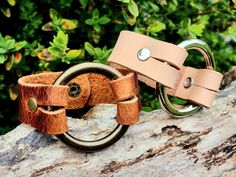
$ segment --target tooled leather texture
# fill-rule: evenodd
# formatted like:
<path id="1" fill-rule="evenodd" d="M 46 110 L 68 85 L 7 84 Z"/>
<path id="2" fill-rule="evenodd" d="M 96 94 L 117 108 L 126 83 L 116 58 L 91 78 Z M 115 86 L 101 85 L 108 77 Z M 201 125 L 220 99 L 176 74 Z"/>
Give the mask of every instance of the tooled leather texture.
<path id="1" fill-rule="evenodd" d="M 110 56 L 108 60 L 108 64 L 117 69 L 123 73 L 133 72 L 137 73 L 138 79 L 142 81 L 151 87 L 156 88 L 157 83 L 162 84 L 168 88 L 168 93 L 173 96 L 192 101 L 202 106 L 210 107 L 218 91 L 223 75 L 216 71 L 211 68 L 202 69 L 198 69 L 191 67 L 187 67 L 183 66 L 183 62 L 184 62 L 188 54 L 186 50 L 176 45 L 157 40 L 134 32 L 126 31 L 122 31 Z M 147 60 L 143 61 L 138 58 L 137 53 L 143 48 L 147 48 L 150 52 L 150 56 Z M 193 78 L 191 86 L 187 88 L 184 85 L 184 81 L 189 77 Z"/>
<path id="2" fill-rule="evenodd" d="M 80 75 L 74 78 L 67 83 L 70 84 L 78 84 L 80 87 L 80 93 L 77 97 L 73 97 L 69 96 L 69 87 L 62 85 L 52 85 L 55 80 L 61 73 L 56 73 L 51 72 L 47 73 L 44 73 L 26 76 L 21 78 L 18 80 L 19 90 L 19 120 L 24 123 L 29 124 L 38 130 L 50 134 L 60 134 L 64 133 L 68 131 L 68 127 L 66 117 L 66 109 L 77 109 L 82 108 L 85 106 L 93 106 L 100 103 L 115 103 L 115 98 L 112 89 L 110 85 L 111 80 L 104 76 L 96 73 L 91 73 Z M 28 102 L 30 98 L 33 98 L 37 101 L 38 107 L 34 112 L 29 109 Z M 56 105 L 56 109 L 48 110 L 48 106 L 55 107 Z M 122 111 L 118 114 L 121 115 Z"/>

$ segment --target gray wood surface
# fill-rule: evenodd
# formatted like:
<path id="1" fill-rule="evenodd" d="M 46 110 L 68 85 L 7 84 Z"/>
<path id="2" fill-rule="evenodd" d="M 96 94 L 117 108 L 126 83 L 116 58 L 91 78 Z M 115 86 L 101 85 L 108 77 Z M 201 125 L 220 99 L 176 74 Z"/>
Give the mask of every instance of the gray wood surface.
<path id="1" fill-rule="evenodd" d="M 130 127 L 127 133 L 115 144 L 107 148 L 97 152 L 87 153 L 81 152 L 64 144 L 55 137 L 38 132 L 29 126 L 22 124 L 9 133 L 0 137 L 0 172 L 2 177 L 12 176 L 16 177 L 39 176 L 61 176 L 65 177 L 80 176 L 111 176 L 115 177 L 122 176 L 131 176 L 140 177 L 144 176 L 177 177 L 236 177 L 236 82 L 232 82 L 230 86 L 220 92 L 218 97 L 213 106 L 208 110 L 204 109 L 190 117 L 182 119 L 171 119 L 162 109 L 147 113 L 142 112 L 140 122 Z M 103 116 L 110 117 L 115 114 L 115 109 L 111 106 L 97 106 L 87 117 L 93 119 Z"/>

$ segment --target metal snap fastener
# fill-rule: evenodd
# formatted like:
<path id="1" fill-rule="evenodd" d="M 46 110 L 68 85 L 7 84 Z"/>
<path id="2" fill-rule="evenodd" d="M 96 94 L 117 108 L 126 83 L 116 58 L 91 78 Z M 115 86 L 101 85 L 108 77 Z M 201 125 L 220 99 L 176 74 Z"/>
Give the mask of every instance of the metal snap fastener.
<path id="1" fill-rule="evenodd" d="M 183 84 L 184 88 L 189 88 L 192 84 L 193 81 L 191 77 L 187 77 L 184 81 Z"/>
<path id="2" fill-rule="evenodd" d="M 28 106 L 30 110 L 30 111 L 35 112 L 37 109 L 38 105 L 37 104 L 37 100 L 36 99 L 31 97 L 31 98 L 28 99 Z"/>
<path id="3" fill-rule="evenodd" d="M 81 91 L 80 85 L 75 83 L 70 83 L 69 85 L 68 83 L 69 89 L 69 96 L 71 97 L 75 97 L 79 96 L 79 95 Z"/>
<path id="4" fill-rule="evenodd" d="M 142 61 L 144 61 L 148 59 L 151 55 L 151 54 L 150 50 L 146 48 L 143 48 L 139 50 L 137 54 L 138 59 Z"/>

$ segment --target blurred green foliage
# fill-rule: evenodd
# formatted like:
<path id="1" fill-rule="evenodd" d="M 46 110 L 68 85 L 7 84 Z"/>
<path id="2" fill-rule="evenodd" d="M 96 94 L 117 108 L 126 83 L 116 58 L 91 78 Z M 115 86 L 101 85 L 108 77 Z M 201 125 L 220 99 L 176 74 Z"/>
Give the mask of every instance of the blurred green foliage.
<path id="1" fill-rule="evenodd" d="M 227 71 L 231 66 L 236 64 L 236 54 L 235 50 L 236 38 L 236 0 L 139 0 L 106 0 L 102 1 L 82 0 L 43 0 L 39 1 L 27 0 L 2 0 L 0 3 L 0 112 L 0 134 L 5 133 L 18 124 L 17 117 L 17 81 L 19 77 L 40 71 L 49 70 L 53 71 L 66 69 L 70 66 L 81 62 L 92 61 L 105 63 L 117 39 L 119 32 L 125 29 L 134 31 L 148 35 L 158 39 L 177 44 L 184 40 L 192 38 L 198 38 L 207 42 L 211 47 L 215 55 L 217 66 L 217 70 L 223 72 Z M 142 85 L 141 91 L 144 110 L 150 111 L 157 108 L 160 105 L 156 99 L 156 91 Z M 185 63 L 200 67 L 203 63 L 196 53 L 190 51 L 190 55 Z"/>

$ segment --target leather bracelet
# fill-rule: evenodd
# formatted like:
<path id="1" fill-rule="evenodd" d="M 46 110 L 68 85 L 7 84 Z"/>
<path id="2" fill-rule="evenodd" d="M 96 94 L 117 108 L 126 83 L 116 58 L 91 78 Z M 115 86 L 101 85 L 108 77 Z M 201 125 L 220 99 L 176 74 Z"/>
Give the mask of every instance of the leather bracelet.
<path id="1" fill-rule="evenodd" d="M 198 69 L 182 66 L 188 54 L 185 49 L 175 45 L 161 41 L 136 33 L 128 31 L 122 31 L 108 60 L 109 64 L 122 72 L 134 72 L 138 74 L 138 79 L 144 82 L 151 87 L 156 88 L 157 83 L 163 84 L 163 85 L 168 87 L 170 91 L 168 93 L 174 96 L 187 100 L 189 100 L 201 106 L 210 107 L 215 97 L 220 85 L 223 75 L 215 71 L 211 68 L 202 69 Z M 191 79 L 190 84 L 186 86 L 186 80 Z"/>
<path id="2" fill-rule="evenodd" d="M 102 103 L 115 103 L 115 97 L 110 85 L 111 80 L 101 75 L 94 73 L 83 74 L 75 77 L 68 82 L 67 86 L 63 85 L 52 85 L 61 73 L 56 73 L 50 72 L 48 73 L 43 73 L 26 76 L 19 79 L 19 120 L 34 127 L 40 131 L 50 134 L 61 134 L 68 131 L 66 116 L 66 109 L 77 109 L 82 108 L 85 106 L 93 106 Z M 119 99 L 118 110 L 119 119 L 124 121 L 117 121 L 123 125 L 129 125 L 138 121 L 139 113 L 139 102 L 137 98 L 135 98 L 137 91 L 134 79 L 135 79 L 134 75 L 130 75 L 119 79 L 124 85 L 132 87 L 132 90 L 124 90 L 118 94 L 120 95 L 125 94 L 130 100 L 128 103 L 124 100 Z M 128 116 L 122 113 L 126 109 L 130 109 L 131 107 L 135 114 Z M 57 110 L 48 110 L 47 107 L 57 107 Z M 116 82 L 117 87 L 119 83 Z"/>

